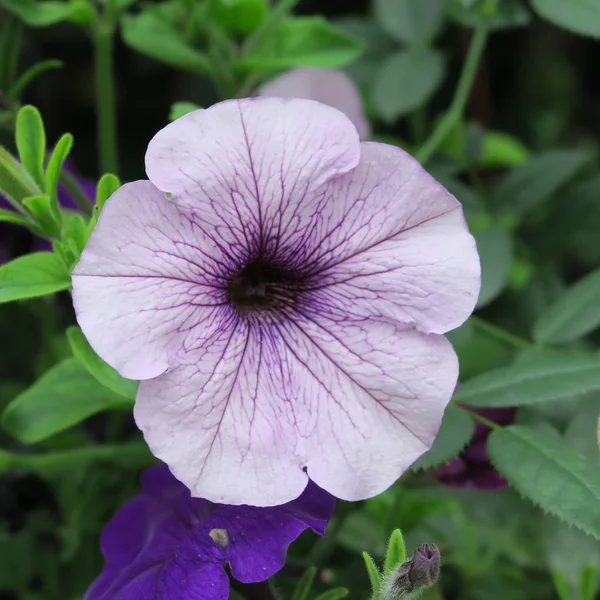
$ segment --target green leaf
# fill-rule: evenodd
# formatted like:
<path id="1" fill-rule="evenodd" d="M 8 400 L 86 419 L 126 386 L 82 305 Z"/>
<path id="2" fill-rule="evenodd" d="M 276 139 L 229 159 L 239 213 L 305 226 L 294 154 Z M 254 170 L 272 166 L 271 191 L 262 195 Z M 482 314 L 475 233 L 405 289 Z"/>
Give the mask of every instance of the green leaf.
<path id="1" fill-rule="evenodd" d="M 138 388 L 138 382 L 121 377 L 117 371 L 104 362 L 95 352 L 92 348 L 79 327 L 72 326 L 67 329 L 67 335 L 73 354 L 96 379 L 105 386 L 117 394 L 130 399 L 134 399 Z"/>
<path id="2" fill-rule="evenodd" d="M 18 225 L 28 227 L 32 224 L 28 220 L 19 214 L 11 210 L 0 209 L 0 222 L 12 223 Z"/>
<path id="3" fill-rule="evenodd" d="M 20 257 L 10 262 L 0 266 L 0 303 L 46 295 L 70 288 L 71 279 L 60 259 L 55 255 L 49 252 L 39 252 Z"/>
<path id="4" fill-rule="evenodd" d="M 41 378 L 9 404 L 3 414 L 3 424 L 5 429 L 15 437 L 27 444 L 39 442 L 82 421 L 92 415 L 107 410 L 118 408 L 131 407 L 132 403 L 115 394 L 98 382 L 76 358 L 69 358 L 50 369 Z"/>
<path id="5" fill-rule="evenodd" d="M 10 105 L 17 100 L 26 87 L 40 75 L 48 70 L 62 67 L 63 63 L 59 60 L 51 59 L 36 64 L 25 71 L 19 78 L 7 94 L 6 103 Z"/>
<path id="6" fill-rule="evenodd" d="M 501 0 L 494 5 L 485 1 L 477 3 L 472 7 L 468 7 L 462 6 L 455 1 L 451 2 L 449 15 L 454 21 L 463 26 L 471 28 L 475 28 L 484 25 L 488 27 L 492 30 L 499 30 L 523 27 L 529 24 L 531 20 L 531 16 L 527 9 L 523 6 L 520 0 Z M 494 6 L 494 12 L 490 14 L 489 7 Z"/>
<path id="7" fill-rule="evenodd" d="M 51 200 L 53 212 L 58 219 L 61 220 L 61 214 L 58 202 L 58 183 L 63 165 L 71 150 L 73 143 L 73 136 L 69 133 L 62 135 L 52 152 L 46 171 L 46 186 L 47 192 Z"/>
<path id="8" fill-rule="evenodd" d="M 580 600 L 592 600 L 596 597 L 597 581 L 598 577 L 597 566 L 593 564 L 589 564 L 584 567 L 581 574 L 579 589 L 579 596 Z"/>
<path id="9" fill-rule="evenodd" d="M 600 358 L 595 356 L 558 354 L 545 355 L 522 364 L 518 364 L 493 370 L 465 382 L 456 392 L 455 401 L 473 406 L 484 407 L 522 406 L 561 399 L 569 399 L 577 395 L 600 389 Z"/>
<path id="10" fill-rule="evenodd" d="M 238 68 L 246 70 L 284 69 L 299 66 L 310 66 L 328 68 L 337 68 L 352 62 L 360 56 L 363 50 L 363 45 L 361 41 L 330 24 L 321 17 L 300 17 L 285 20 L 268 35 L 259 41 L 248 53 L 235 63 Z"/>
<path id="11" fill-rule="evenodd" d="M 531 152 L 519 139 L 504 132 L 492 131 L 485 131 L 483 152 L 481 160 L 481 166 L 490 167 L 514 167 L 521 166 L 529 160 L 531 156 Z"/>
<path id="12" fill-rule="evenodd" d="M 52 207 L 50 199 L 47 195 L 42 195 L 24 199 L 23 203 L 32 215 L 39 227 L 39 233 L 47 237 L 53 238 L 59 236 L 61 229 L 61 225 L 56 219 L 52 211 Z"/>
<path id="13" fill-rule="evenodd" d="M 372 591 L 372 596 L 375 597 L 378 595 L 381 583 L 381 576 L 377 567 L 374 562 L 372 557 L 368 553 L 363 551 L 362 555 L 367 571 L 371 585 Z"/>
<path id="14" fill-rule="evenodd" d="M 315 600 L 339 600 L 346 597 L 349 592 L 347 588 L 339 587 L 323 593 L 318 596 Z"/>
<path id="15" fill-rule="evenodd" d="M 16 123 L 16 143 L 19 154 L 20 160 L 22 164 L 43 192 L 45 191 L 46 183 L 44 175 L 44 164 L 46 153 L 46 138 L 43 120 L 37 108 L 30 105 L 25 105 L 18 111 Z"/>
<path id="16" fill-rule="evenodd" d="M 513 259 L 513 244 L 510 236 L 505 229 L 496 226 L 492 226 L 478 231 L 474 233 L 481 264 L 481 288 L 477 306 L 481 308 L 499 296 L 506 286 Z"/>
<path id="17" fill-rule="evenodd" d="M 534 338 L 541 343 L 569 343 L 579 339 L 598 328 L 600 324 L 600 269 L 597 269 L 566 290 L 545 310 L 540 314 L 533 327 Z"/>
<path id="18" fill-rule="evenodd" d="M 292 597 L 292 600 L 308 600 L 309 595 L 317 572 L 317 568 L 313 566 L 307 569 L 302 576 L 297 584 Z"/>
<path id="19" fill-rule="evenodd" d="M 7 151 L 2 147 L 0 147 L 0 194 L 4 195 L 13 205 L 19 206 L 24 198 L 38 195 L 42 192 L 28 173 L 18 161 Z"/>
<path id="20" fill-rule="evenodd" d="M 411 467 L 412 470 L 427 470 L 445 464 L 457 456 L 461 452 L 471 439 L 474 432 L 475 423 L 469 412 L 454 405 L 450 405 L 446 408 L 439 431 L 433 443 L 432 448 L 420 457 Z"/>
<path id="21" fill-rule="evenodd" d="M 600 540 L 600 470 L 587 459 L 551 433 L 522 426 L 516 425 L 502 429 L 494 430 L 488 439 L 487 449 L 494 466 L 520 494 L 528 498 L 546 512 Z"/>
<path id="22" fill-rule="evenodd" d="M 432 40 L 442 24 L 445 6 L 445 0 L 375 0 L 374 5 L 375 15 L 384 30 L 392 37 L 401 43 L 411 45 L 426 44 Z"/>
<path id="23" fill-rule="evenodd" d="M 34 0 L 0 0 L 0 5 L 20 18 L 28 25 L 35 27 L 43 27 L 55 24 L 76 17 L 80 10 L 80 8 L 69 3 L 56 1 L 47 1 L 37 2 Z"/>
<path id="24" fill-rule="evenodd" d="M 443 55 L 435 50 L 412 49 L 398 51 L 384 60 L 375 74 L 372 90 L 372 101 L 375 109 L 386 122 L 391 123 L 427 102 L 436 91 L 442 83 L 445 72 L 445 64 Z"/>
<path id="25" fill-rule="evenodd" d="M 207 56 L 186 42 L 182 34 L 176 30 L 174 26 L 157 14 L 146 11 L 136 15 L 127 15 L 122 18 L 122 32 L 125 43 L 135 50 L 173 67 L 204 75 L 210 74 L 211 66 Z"/>
<path id="26" fill-rule="evenodd" d="M 388 576 L 395 567 L 406 561 L 406 545 L 402 533 L 399 529 L 395 529 L 391 535 L 388 543 L 384 568 L 384 575 Z"/>
<path id="27" fill-rule="evenodd" d="M 560 600 L 571 600 L 572 598 L 567 582 L 563 574 L 558 571 L 554 570 L 551 573 L 554 586 Z"/>
<path id="28" fill-rule="evenodd" d="M 532 5 L 538 14 L 552 23 L 557 26 L 578 34 L 594 37 L 600 37 L 600 4 L 595 0 L 532 0 Z"/>
<path id="29" fill-rule="evenodd" d="M 520 215 L 538 206 L 548 199 L 575 176 L 590 159 L 589 153 L 578 150 L 552 150 L 538 155 L 524 165 L 508 173 L 493 190 L 490 199 L 501 214 Z"/>
<path id="30" fill-rule="evenodd" d="M 169 120 L 173 121 L 191 112 L 201 109 L 199 105 L 189 102 L 177 102 L 172 105 L 169 116 Z"/>
<path id="31" fill-rule="evenodd" d="M 119 178 L 115 175 L 108 173 L 102 176 L 98 183 L 96 195 L 96 206 L 102 208 L 107 200 L 120 188 L 121 184 Z"/>
<path id="32" fill-rule="evenodd" d="M 227 32 L 234 35 L 238 35 L 247 36 L 257 29 L 263 22 L 267 15 L 268 9 L 267 0 L 210 0 L 209 5 L 209 15 Z"/>

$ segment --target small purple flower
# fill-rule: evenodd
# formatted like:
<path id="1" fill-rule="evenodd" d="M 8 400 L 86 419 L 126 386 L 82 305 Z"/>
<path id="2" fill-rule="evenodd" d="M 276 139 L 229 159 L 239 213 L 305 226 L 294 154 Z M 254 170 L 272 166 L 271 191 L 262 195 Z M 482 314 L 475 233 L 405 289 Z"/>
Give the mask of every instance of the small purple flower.
<path id="1" fill-rule="evenodd" d="M 434 478 L 445 486 L 456 489 L 476 489 L 492 491 L 504 488 L 508 485 L 507 481 L 495 470 L 489 459 L 486 448 L 487 440 L 491 432 L 490 428 L 480 422 L 476 422 L 475 429 L 472 439 L 459 456 L 445 465 L 435 470 L 431 473 Z M 506 426 L 513 423 L 518 409 L 513 408 L 475 409 L 469 407 L 483 417 L 500 425 Z"/>
<path id="2" fill-rule="evenodd" d="M 219 600 L 227 600 L 229 593 L 229 580 L 225 567 L 239 582 L 250 583 L 267 580 L 283 567 L 288 547 L 302 532 L 309 528 L 321 536 L 336 507 L 334 498 L 311 482 L 299 498 L 285 505 L 271 508 L 240 506 L 214 505 L 202 498 L 191 498 L 189 490 L 172 476 L 164 464 L 147 470 L 143 475 L 141 492 L 122 506 L 105 528 L 100 542 L 106 561 L 103 571 L 84 596 L 84 600 L 139 600 L 153 598 Z"/>
<path id="3" fill-rule="evenodd" d="M 258 95 L 291 98 L 300 98 L 318 101 L 338 109 L 348 116 L 355 126 L 361 139 L 369 139 L 371 132 L 370 125 L 364 114 L 362 101 L 360 93 L 353 80 L 342 71 L 337 70 L 309 67 L 300 67 L 289 71 L 268 82 L 258 90 Z"/>
<path id="4" fill-rule="evenodd" d="M 151 449 L 196 496 L 230 504 L 279 505 L 299 496 L 310 478 L 338 498 L 357 501 L 384 491 L 431 445 L 457 381 L 457 358 L 443 334 L 461 324 L 473 310 L 480 287 L 480 269 L 474 241 L 467 229 L 460 204 L 412 158 L 397 147 L 359 141 L 355 127 L 342 112 L 310 100 L 260 98 L 227 101 L 184 116 L 160 131 L 151 141 L 145 158 L 149 180 L 126 184 L 109 199 L 73 273 L 73 297 L 79 323 L 95 351 L 124 377 L 141 380 L 134 415 Z"/>

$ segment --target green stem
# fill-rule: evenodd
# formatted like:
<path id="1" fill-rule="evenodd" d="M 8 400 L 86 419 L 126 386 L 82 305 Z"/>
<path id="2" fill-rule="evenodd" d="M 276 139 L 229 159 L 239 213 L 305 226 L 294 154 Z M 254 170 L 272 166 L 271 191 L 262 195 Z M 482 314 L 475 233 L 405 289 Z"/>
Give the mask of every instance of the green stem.
<path id="1" fill-rule="evenodd" d="M 99 22 L 94 35 L 95 53 L 96 87 L 96 102 L 100 159 L 100 173 L 111 173 L 118 175 L 118 163 L 115 100 L 113 70 L 113 56 L 114 28 L 111 22 Z M 109 12 L 107 8 L 106 18 Z"/>
<path id="2" fill-rule="evenodd" d="M 477 28 L 470 46 L 453 101 L 448 112 L 416 154 L 416 159 L 423 164 L 427 162 L 460 120 L 464 112 L 472 86 L 485 46 L 489 31 L 487 24 Z"/>
<path id="3" fill-rule="evenodd" d="M 20 52 L 20 45 L 22 29 L 22 25 L 18 19 L 10 14 L 4 16 L 5 22 L 0 39 L 0 92 L 9 95 L 16 76 L 17 65 Z M 6 97 L 5 102 L 9 107 L 13 108 L 13 103 L 9 103 Z"/>
<path id="4" fill-rule="evenodd" d="M 472 418 L 486 426 L 492 430 L 503 429 L 503 426 L 496 423 L 492 421 L 469 409 L 468 411 Z"/>
<path id="5" fill-rule="evenodd" d="M 86 215 L 91 215 L 93 206 L 94 198 L 88 198 L 85 192 L 76 179 L 72 177 L 69 173 L 63 170 L 60 175 L 60 180 L 65 186 L 74 198 L 79 206 Z"/>
<path id="6" fill-rule="evenodd" d="M 509 332 L 504 329 L 473 315 L 469 320 L 475 327 L 495 338 L 518 349 L 530 349 L 535 347 L 535 345 L 527 340 Z"/>

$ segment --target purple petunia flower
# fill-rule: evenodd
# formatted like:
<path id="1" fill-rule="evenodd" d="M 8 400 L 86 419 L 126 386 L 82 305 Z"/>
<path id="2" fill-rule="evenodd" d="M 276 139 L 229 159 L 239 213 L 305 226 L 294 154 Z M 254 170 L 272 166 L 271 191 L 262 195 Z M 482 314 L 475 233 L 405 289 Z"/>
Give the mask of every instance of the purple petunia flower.
<path id="1" fill-rule="evenodd" d="M 355 126 L 361 139 L 369 139 L 371 132 L 370 125 L 364 114 L 362 101 L 360 93 L 352 79 L 343 72 L 338 70 L 309 67 L 300 67 L 289 71 L 268 82 L 257 91 L 260 96 L 276 96 L 280 97 L 310 99 L 318 101 L 338 109 L 348 116 Z"/>
<path id="2" fill-rule="evenodd" d="M 135 407 L 135 419 L 151 449 L 196 496 L 230 504 L 279 505 L 299 496 L 310 478 L 335 496 L 353 501 L 383 492 L 431 445 L 458 379 L 457 358 L 443 333 L 460 325 L 473 310 L 480 288 L 480 269 L 474 241 L 467 229 L 460 204 L 403 150 L 382 144 L 359 142 L 356 129 L 343 113 L 315 101 L 272 98 L 231 100 L 187 115 L 165 127 L 151 140 L 145 160 L 149 180 L 126 184 L 110 198 L 73 274 L 73 297 L 79 323 L 96 352 L 125 377 L 141 380 Z"/>
<path id="3" fill-rule="evenodd" d="M 472 439 L 459 456 L 445 465 L 435 470 L 431 474 L 437 481 L 448 487 L 455 489 L 476 489 L 494 491 L 505 487 L 509 484 L 494 468 L 489 459 L 486 448 L 487 440 L 491 432 L 490 428 L 479 422 L 475 422 L 475 429 Z M 511 425 L 514 421 L 517 409 L 511 408 L 475 409 L 468 407 L 487 419 L 503 426 Z"/>
<path id="4" fill-rule="evenodd" d="M 271 508 L 213 505 L 202 498 L 191 498 L 189 490 L 172 476 L 164 464 L 145 471 L 142 480 L 142 491 L 123 505 L 107 525 L 102 535 L 101 544 L 106 563 L 102 573 L 84 596 L 84 600 L 139 600 L 148 598 L 227 600 L 229 593 L 229 578 L 224 569 L 229 569 L 233 577 L 244 583 L 266 581 L 283 567 L 288 547 L 302 532 L 309 528 L 321 536 L 336 507 L 334 498 L 311 482 L 299 498 L 285 505 Z"/>

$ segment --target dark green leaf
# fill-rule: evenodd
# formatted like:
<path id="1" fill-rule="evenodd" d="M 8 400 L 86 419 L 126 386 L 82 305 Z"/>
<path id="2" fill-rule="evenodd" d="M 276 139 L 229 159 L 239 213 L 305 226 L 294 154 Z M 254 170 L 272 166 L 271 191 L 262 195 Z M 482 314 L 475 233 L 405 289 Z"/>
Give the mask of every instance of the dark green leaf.
<path id="1" fill-rule="evenodd" d="M 442 24 L 445 6 L 445 0 L 374 0 L 374 12 L 382 28 L 392 37 L 401 43 L 410 45 L 427 44 L 435 35 Z"/>
<path id="2" fill-rule="evenodd" d="M 0 303 L 46 295 L 70 288 L 71 283 L 70 277 L 60 259 L 55 255 L 49 252 L 39 252 L 20 257 L 10 262 L 0 266 Z"/>
<path id="3" fill-rule="evenodd" d="M 304 573 L 298 582 L 296 586 L 291 600 L 308 600 L 317 571 L 317 567 L 309 567 Z"/>
<path id="4" fill-rule="evenodd" d="M 157 14 L 146 11 L 136 15 L 125 15 L 122 20 L 122 31 L 125 42 L 133 49 L 173 67 L 204 75 L 209 74 L 212 70 L 207 56 L 186 42 L 182 34 L 171 24 Z"/>
<path id="5" fill-rule="evenodd" d="M 236 63 L 239 68 L 247 70 L 283 69 L 298 66 L 309 66 L 331 68 L 341 67 L 353 61 L 360 56 L 363 50 L 363 45 L 358 39 L 333 26 L 321 17 L 304 17 L 285 20 L 268 36 L 264 38 Z"/>
<path id="6" fill-rule="evenodd" d="M 26 87 L 40 75 L 48 70 L 62 67 L 62 61 L 51 59 L 35 64 L 23 73 L 12 87 L 7 95 L 7 105 L 17 100 Z"/>
<path id="7" fill-rule="evenodd" d="M 323 593 L 316 597 L 315 600 L 339 600 L 346 597 L 349 594 L 348 589 L 340 587 L 338 587 Z"/>
<path id="8" fill-rule="evenodd" d="M 574 450 L 557 437 L 546 432 L 518 425 L 493 431 L 488 440 L 488 452 L 495 467 L 520 494 L 528 498 L 546 512 L 600 540 L 600 470 L 585 457 Z"/>
<path id="9" fill-rule="evenodd" d="M 46 138 L 43 120 L 38 110 L 34 107 L 30 105 L 26 105 L 18 111 L 16 123 L 16 142 L 19 154 L 20 160 L 22 164 L 43 192 L 45 190 L 46 184 L 44 173 L 44 165 L 46 153 Z"/>
<path id="10" fill-rule="evenodd" d="M 581 280 L 561 294 L 545 311 L 540 314 L 533 327 L 533 333 L 536 340 L 542 343 L 567 343 L 577 340 L 591 332 L 600 326 L 600 268 Z"/>
<path id="11" fill-rule="evenodd" d="M 496 298 L 505 288 L 513 258 L 513 245 L 512 240 L 507 231 L 495 225 L 475 232 L 474 236 L 476 241 L 481 263 L 481 288 L 477 306 L 481 308 Z"/>
<path id="12" fill-rule="evenodd" d="M 385 121 L 392 122 L 427 102 L 440 86 L 443 80 L 445 68 L 444 57 L 439 51 L 415 49 L 406 51 L 398 51 L 387 58 L 380 66 L 375 75 L 372 91 L 372 99 L 374 107 Z"/>
<path id="13" fill-rule="evenodd" d="M 69 20 L 78 16 L 81 11 L 81 7 L 73 3 L 56 1 L 14 0 L 0 0 L 0 5 L 10 11 L 21 19 L 28 25 L 36 27 L 42 27 L 52 25 L 62 21 Z"/>
<path id="14" fill-rule="evenodd" d="M 535 10 L 543 17 L 555 25 L 579 34 L 594 37 L 600 37 L 600 3 L 595 0 L 532 0 L 532 4 Z"/>
<path id="15" fill-rule="evenodd" d="M 79 327 L 72 326 L 67 329 L 67 335 L 73 354 L 97 380 L 117 394 L 130 399 L 134 399 L 137 391 L 138 382 L 121 377 L 114 369 L 107 364 L 95 353 Z"/>
<path id="16" fill-rule="evenodd" d="M 3 414 L 3 424 L 6 430 L 24 443 L 37 443 L 82 421 L 92 415 L 103 411 L 118 408 L 131 407 L 131 403 L 99 383 L 76 358 L 69 358 L 52 368 L 30 387 L 9 404 Z"/>
<path id="17" fill-rule="evenodd" d="M 234 35 L 248 35 L 257 29 L 263 22 L 267 14 L 268 9 L 267 0 L 210 0 L 209 5 L 209 15 L 227 32 Z"/>
<path id="18" fill-rule="evenodd" d="M 485 1 L 473 3 L 475 6 L 465 6 L 454 0 L 450 5 L 450 17 L 459 24 L 466 27 L 475 28 L 484 25 L 493 30 L 499 30 L 522 27 L 527 25 L 531 22 L 531 17 L 528 11 L 519 0 L 502 0 L 495 3 L 495 12 L 490 15 L 489 10 L 490 3 Z"/>
<path id="19" fill-rule="evenodd" d="M 440 429 L 434 441 L 431 449 L 420 457 L 412 466 L 411 469 L 416 470 L 427 470 L 439 466 L 448 462 L 457 456 L 469 442 L 474 432 L 474 422 L 468 411 L 453 405 L 451 405 L 446 408 Z"/>
<path id="20" fill-rule="evenodd" d="M 538 155 L 524 165 L 508 173 L 493 190 L 490 199 L 500 213 L 505 214 L 519 215 L 538 206 L 548 199 L 564 185 L 575 176 L 590 159 L 589 153 L 578 150 L 552 150 Z"/>
<path id="21" fill-rule="evenodd" d="M 518 364 L 493 370 L 467 381 L 455 393 L 455 401 L 474 406 L 483 407 L 520 406 L 561 399 L 570 399 L 578 395 L 600 389 L 600 358 L 592 355 L 557 354 L 545 355 L 522 364 Z"/>

